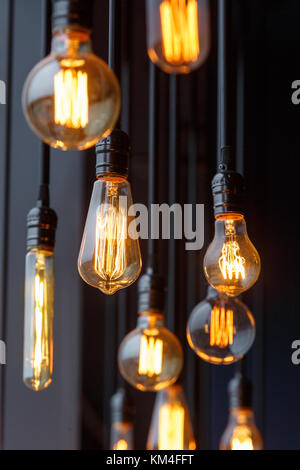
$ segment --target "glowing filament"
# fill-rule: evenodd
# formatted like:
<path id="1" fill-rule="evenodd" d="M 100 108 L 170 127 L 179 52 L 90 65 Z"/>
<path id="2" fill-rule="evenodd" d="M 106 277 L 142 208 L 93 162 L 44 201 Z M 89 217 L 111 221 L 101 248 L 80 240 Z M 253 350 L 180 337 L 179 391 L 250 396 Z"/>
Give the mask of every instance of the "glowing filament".
<path id="1" fill-rule="evenodd" d="M 162 35 L 162 47 L 164 56 L 169 63 L 180 65 L 184 63 L 195 62 L 198 58 L 200 51 L 200 47 L 198 23 L 198 7 L 197 0 L 163 0 L 160 6 L 160 11 Z"/>
<path id="2" fill-rule="evenodd" d="M 44 305 L 46 290 L 43 282 L 38 274 L 35 277 L 35 300 L 34 323 L 34 333 L 35 337 L 34 342 L 33 361 L 34 377 L 37 382 L 40 378 L 43 361 L 44 357 L 43 352 L 43 315 Z"/>
<path id="3" fill-rule="evenodd" d="M 166 404 L 162 406 L 159 412 L 158 446 L 158 450 L 184 450 L 184 424 L 185 412 L 184 408 L 180 405 L 174 404 Z"/>
<path id="4" fill-rule="evenodd" d="M 253 450 L 253 443 L 252 439 L 249 435 L 249 429 L 243 426 L 239 426 L 235 429 L 234 434 L 231 443 L 231 450 Z"/>
<path id="5" fill-rule="evenodd" d="M 148 337 L 143 335 L 141 339 L 140 345 L 139 362 L 139 366 L 138 371 L 140 375 L 147 375 L 148 377 L 152 377 L 161 373 L 162 369 L 163 345 L 163 341 L 159 339 L 155 339 L 153 336 Z"/>
<path id="6" fill-rule="evenodd" d="M 119 278 L 125 273 L 127 265 L 126 260 L 126 245 L 127 223 L 127 219 L 125 211 L 123 208 L 117 208 L 112 205 L 102 204 L 100 207 L 96 224 L 95 245 L 94 266 L 95 270 L 102 279 L 111 281 Z"/>
<path id="7" fill-rule="evenodd" d="M 55 123 L 58 125 L 65 126 L 68 128 L 76 129 L 85 128 L 88 123 L 88 78 L 87 73 L 81 71 L 77 71 L 73 69 L 63 69 L 55 75 L 54 80 L 55 117 Z"/>
<path id="8" fill-rule="evenodd" d="M 123 439 L 119 440 L 113 447 L 113 450 L 128 450 L 128 443 L 124 440 Z"/>
<path id="9" fill-rule="evenodd" d="M 233 311 L 225 309 L 224 307 L 220 308 L 216 306 L 211 310 L 210 335 L 210 346 L 217 346 L 221 348 L 225 348 L 229 345 L 233 344 L 234 327 L 233 324 Z"/>

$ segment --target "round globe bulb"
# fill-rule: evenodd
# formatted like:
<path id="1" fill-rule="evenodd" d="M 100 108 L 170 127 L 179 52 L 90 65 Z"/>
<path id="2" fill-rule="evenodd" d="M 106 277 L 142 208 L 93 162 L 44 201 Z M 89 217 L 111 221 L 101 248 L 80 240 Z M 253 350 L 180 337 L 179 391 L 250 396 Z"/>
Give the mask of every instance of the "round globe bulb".
<path id="1" fill-rule="evenodd" d="M 142 391 L 157 391 L 166 388 L 176 381 L 181 371 L 183 363 L 183 354 L 181 344 L 174 334 L 164 327 L 163 318 L 162 314 L 144 312 L 139 315 L 137 328 L 127 335 L 120 345 L 118 359 L 120 372 L 124 378 L 134 387 Z"/>
<path id="2" fill-rule="evenodd" d="M 77 149 L 82 150 L 92 147 L 101 139 L 107 137 L 112 130 L 119 116 L 121 99 L 119 84 L 112 70 L 91 51 L 90 31 L 79 27 L 70 26 L 54 30 L 51 53 L 33 68 L 26 81 L 23 92 L 23 108 L 25 116 L 32 130 L 48 145 L 65 150 Z"/>
<path id="3" fill-rule="evenodd" d="M 218 365 L 229 365 L 241 359 L 248 351 L 251 347 L 255 338 L 255 322 L 253 316 L 246 306 L 239 300 L 219 293 L 210 287 L 207 298 L 196 306 L 193 310 L 188 321 L 187 328 L 187 338 L 190 346 L 200 358 L 207 362 Z"/>

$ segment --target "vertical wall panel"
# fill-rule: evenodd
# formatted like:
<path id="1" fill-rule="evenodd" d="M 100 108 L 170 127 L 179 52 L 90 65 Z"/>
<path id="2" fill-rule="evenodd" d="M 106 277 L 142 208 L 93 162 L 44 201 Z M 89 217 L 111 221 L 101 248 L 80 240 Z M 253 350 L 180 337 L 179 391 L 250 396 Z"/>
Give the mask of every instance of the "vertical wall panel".
<path id="1" fill-rule="evenodd" d="M 56 290 L 54 328 L 54 383 L 45 391 L 37 393 L 26 389 L 22 381 L 24 288 L 24 269 L 26 226 L 26 215 L 36 202 L 38 187 L 38 172 L 41 150 L 41 143 L 32 133 L 24 119 L 21 106 L 21 96 L 23 84 L 28 73 L 34 64 L 41 59 L 42 27 L 41 9 L 42 3 L 38 0 L 15 0 L 13 20 L 13 49 L 8 51 L 12 56 L 12 79 L 10 85 L 12 92 L 11 103 L 9 155 L 10 159 L 9 198 L 9 214 L 7 258 L 7 296 L 6 311 L 7 365 L 5 370 L 4 421 L 4 448 L 9 449 L 61 449 L 78 447 L 78 420 L 79 414 L 78 391 L 78 379 L 80 348 L 78 335 L 80 316 L 80 285 L 76 267 L 76 261 L 81 233 L 80 225 L 83 155 L 69 153 L 53 152 L 51 156 L 52 181 L 51 190 L 53 206 L 59 215 L 56 256 Z"/>

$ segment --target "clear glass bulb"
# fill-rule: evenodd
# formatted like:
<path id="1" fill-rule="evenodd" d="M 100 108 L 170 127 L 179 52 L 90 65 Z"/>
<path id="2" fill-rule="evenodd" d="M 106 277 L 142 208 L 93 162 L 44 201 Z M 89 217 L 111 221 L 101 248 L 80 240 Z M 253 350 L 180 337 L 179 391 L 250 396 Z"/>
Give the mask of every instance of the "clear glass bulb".
<path id="1" fill-rule="evenodd" d="M 200 66 L 207 58 L 210 48 L 210 16 L 208 0 L 147 0 L 147 48 L 150 59 L 164 71 L 168 73 L 188 73 Z"/>
<path id="2" fill-rule="evenodd" d="M 147 312 L 139 313 L 137 328 L 127 335 L 120 345 L 118 359 L 120 372 L 124 378 L 134 387 L 142 391 L 155 391 L 163 389 L 174 383 L 177 379 L 181 371 L 183 363 L 183 357 L 182 348 L 180 343 L 176 336 L 164 327 L 163 315 L 159 313 Z"/>
<path id="3" fill-rule="evenodd" d="M 35 391 L 39 391 L 48 387 L 52 381 L 53 361 L 53 314 L 54 292 L 54 283 L 53 252 L 42 248 L 32 248 L 26 255 L 25 282 L 25 308 L 24 331 L 24 350 L 23 379 L 26 386 Z"/>
<path id="4" fill-rule="evenodd" d="M 226 365 L 231 364 L 239 360 L 246 354 L 253 344 L 255 337 L 255 322 L 253 316 L 246 306 L 239 300 L 235 298 L 231 298 L 210 288 L 207 298 L 196 306 L 193 310 L 188 321 L 187 328 L 187 337 L 189 345 L 200 358 L 207 362 L 218 365 L 221 364 Z"/>
<path id="5" fill-rule="evenodd" d="M 183 390 L 180 385 L 173 385 L 157 393 L 150 429 L 147 442 L 147 450 L 195 450 L 196 446 L 191 423 L 190 417 Z"/>
<path id="6" fill-rule="evenodd" d="M 23 107 L 26 118 L 33 131 L 48 145 L 65 150 L 77 149 L 82 150 L 92 147 L 102 138 L 107 137 L 112 130 L 118 118 L 120 110 L 120 88 L 117 80 L 112 70 L 92 52 L 89 30 L 73 26 L 55 28 L 53 35 L 51 53 L 33 68 L 27 79 L 23 91 Z"/>
<path id="7" fill-rule="evenodd" d="M 112 423 L 111 432 L 111 450 L 134 450 L 133 441 L 133 424 L 130 422 L 116 422 Z"/>
<path id="8" fill-rule="evenodd" d="M 129 209 L 132 205 L 131 188 L 125 177 L 117 176 L 102 176 L 95 182 L 78 260 L 78 269 L 83 280 L 92 286 L 100 289 L 103 293 L 111 295 L 120 289 L 128 287 L 137 279 L 141 271 L 142 264 L 139 243 L 136 231 L 135 217 L 128 215 Z"/>
<path id="9" fill-rule="evenodd" d="M 215 226 L 215 236 L 213 241 L 207 251 L 204 260 L 204 269 L 206 277 L 210 285 L 219 291 L 231 296 L 237 296 L 251 287 L 257 280 L 259 276 L 261 266 L 259 254 L 249 239 L 244 218 L 241 214 L 228 214 L 216 217 Z"/>
<path id="10" fill-rule="evenodd" d="M 263 450 L 263 444 L 261 436 L 256 426 L 254 416 L 252 410 L 249 408 L 235 408 L 230 411 L 229 421 L 221 439 L 220 446 L 220 450 Z"/>

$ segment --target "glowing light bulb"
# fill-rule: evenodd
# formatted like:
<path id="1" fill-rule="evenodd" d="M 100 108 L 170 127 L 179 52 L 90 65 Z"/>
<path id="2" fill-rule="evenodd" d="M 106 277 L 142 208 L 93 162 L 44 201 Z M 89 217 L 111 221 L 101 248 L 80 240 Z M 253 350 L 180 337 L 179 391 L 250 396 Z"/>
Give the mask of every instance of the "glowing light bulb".
<path id="1" fill-rule="evenodd" d="M 214 288 L 230 296 L 236 296 L 249 289 L 258 279 L 260 272 L 260 256 L 248 237 L 244 217 L 240 214 L 235 214 L 231 213 L 218 216 L 215 223 L 215 236 L 213 241 L 207 251 L 204 260 L 204 269 L 207 280 Z"/>
<path id="2" fill-rule="evenodd" d="M 128 444 L 126 440 L 122 439 L 120 440 L 115 444 L 114 443 L 113 450 L 128 450 Z"/>
<path id="3" fill-rule="evenodd" d="M 230 415 L 228 424 L 221 439 L 220 450 L 262 450 L 263 445 L 261 436 L 255 424 L 254 416 L 252 410 L 249 408 L 238 408 L 230 411 Z"/>
<path id="4" fill-rule="evenodd" d="M 149 58 L 166 72 L 171 73 L 187 73 L 196 68 L 204 62 L 208 54 L 210 46 L 210 24 L 209 6 L 207 0 L 147 0 L 148 49 Z"/>
<path id="5" fill-rule="evenodd" d="M 119 349 L 119 368 L 122 375 L 131 385 L 140 390 L 145 391 L 156 391 L 167 387 L 176 381 L 181 371 L 183 361 L 181 345 L 175 335 L 165 328 L 162 314 L 150 312 L 143 312 L 139 315 L 137 328 L 127 335 L 122 342 Z"/>
<path id="6" fill-rule="evenodd" d="M 25 303 L 24 353 L 24 364 L 23 375 L 24 383 L 31 389 L 37 391 L 42 390 L 48 387 L 52 380 L 53 358 L 53 310 L 54 288 L 53 251 L 42 249 L 44 248 L 34 248 L 27 253 L 26 260 Z"/>
<path id="7" fill-rule="evenodd" d="M 188 321 L 187 328 L 187 337 L 190 346 L 198 356 L 207 362 L 214 364 L 231 364 L 241 359 L 248 351 L 251 347 L 255 338 L 255 322 L 251 313 L 245 305 L 237 299 L 228 297 L 209 287 L 207 298 L 196 306 L 193 310 Z"/>
<path id="8" fill-rule="evenodd" d="M 111 398 L 111 434 L 110 438 L 111 442 L 110 448 L 113 450 L 134 450 L 133 441 L 133 418 L 134 410 L 130 402 L 129 402 L 127 394 L 124 388 L 120 388 Z"/>
<path id="9" fill-rule="evenodd" d="M 158 392 L 154 408 L 147 444 L 147 450 L 195 450 L 196 446 L 189 414 L 182 387 L 178 385 L 174 385 L 164 390 Z"/>
<path id="10" fill-rule="evenodd" d="M 230 411 L 228 424 L 222 436 L 220 444 L 220 450 L 260 450 L 263 448 L 263 444 L 261 436 L 255 424 L 253 412 L 251 408 L 252 402 L 252 389 L 251 382 L 246 379 L 245 372 L 237 372 L 233 378 L 229 383 L 228 389 L 230 404 Z M 242 371 L 245 364 L 245 362 L 242 366 Z"/>
<path id="11" fill-rule="evenodd" d="M 137 279 L 141 270 L 141 257 L 134 216 L 129 215 L 132 204 L 131 188 L 127 178 L 126 172 L 118 174 L 108 162 L 109 158 L 116 158 L 113 152 L 117 150 L 115 146 L 123 139 L 128 144 L 127 134 L 115 129 L 109 138 L 100 142 L 97 147 L 100 169 L 95 182 L 81 246 L 78 261 L 78 269 L 83 280 L 94 287 L 98 288 L 106 294 L 112 295 L 118 290 L 127 287 Z M 123 159 L 120 147 L 117 151 L 118 158 Z M 120 166 L 114 169 L 122 170 Z M 125 149 L 125 154 L 129 151 Z"/>
<path id="12" fill-rule="evenodd" d="M 77 24 L 54 25 L 51 53 L 32 70 L 26 81 L 23 92 L 23 107 L 26 118 L 33 131 L 46 143 L 52 147 L 64 150 L 76 149 L 83 150 L 93 146 L 102 138 L 106 137 L 112 130 L 118 118 L 120 110 L 120 88 L 117 80 L 111 69 L 103 61 L 93 54 L 91 47 L 90 30 Z M 65 8 L 67 2 L 55 1 L 54 8 Z M 54 15 L 58 14 L 54 9 Z"/>

